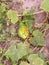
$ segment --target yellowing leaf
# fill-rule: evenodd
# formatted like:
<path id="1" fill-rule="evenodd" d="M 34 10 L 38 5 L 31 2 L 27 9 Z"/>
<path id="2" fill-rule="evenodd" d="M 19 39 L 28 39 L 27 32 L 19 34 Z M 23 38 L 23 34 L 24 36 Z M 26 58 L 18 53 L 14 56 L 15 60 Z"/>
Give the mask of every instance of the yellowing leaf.
<path id="1" fill-rule="evenodd" d="M 28 29 L 26 25 L 23 23 L 21 21 L 18 29 L 18 33 L 19 37 L 24 38 L 22 39 L 26 39 L 28 37 L 29 33 Z"/>
<path id="2" fill-rule="evenodd" d="M 7 15 L 7 17 L 12 21 L 10 22 L 14 24 L 18 22 L 18 20 L 17 13 L 18 15 L 17 11 L 12 10 L 8 10 Z"/>

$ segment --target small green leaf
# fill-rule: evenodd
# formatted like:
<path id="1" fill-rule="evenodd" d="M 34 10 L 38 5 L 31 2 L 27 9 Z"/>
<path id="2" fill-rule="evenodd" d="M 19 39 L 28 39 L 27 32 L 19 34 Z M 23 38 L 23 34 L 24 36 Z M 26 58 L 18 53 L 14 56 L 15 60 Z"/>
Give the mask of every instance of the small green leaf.
<path id="1" fill-rule="evenodd" d="M 32 15 L 34 11 L 33 7 L 29 10 L 27 10 L 27 9 L 23 11 L 23 15 L 25 16 L 28 15 Z"/>
<path id="2" fill-rule="evenodd" d="M 35 37 L 31 37 L 29 40 L 32 45 L 37 46 L 43 46 L 44 44 L 44 38 L 42 32 L 38 30 L 34 30 L 36 31 L 33 31 L 33 36 Z"/>
<path id="3" fill-rule="evenodd" d="M 10 31 L 11 35 L 16 36 L 16 31 L 13 27 Z"/>
<path id="4" fill-rule="evenodd" d="M 30 44 L 35 45 L 33 46 L 37 46 L 37 45 L 36 41 L 34 37 L 31 37 L 29 40 Z"/>
<path id="5" fill-rule="evenodd" d="M 25 21 L 25 23 L 28 28 L 30 33 L 34 32 L 33 31 L 33 22 L 28 20 L 29 21 Z"/>
<path id="6" fill-rule="evenodd" d="M 17 63 L 13 63 L 12 65 L 17 65 Z"/>
<path id="7" fill-rule="evenodd" d="M 6 9 L 7 5 L 3 3 L 1 3 L 0 10 L 0 12 L 4 12 Z"/>
<path id="8" fill-rule="evenodd" d="M 9 42 L 11 41 L 11 38 L 7 38 L 6 41 Z"/>
<path id="9" fill-rule="evenodd" d="M 24 10 L 23 13 L 23 15 L 27 15 L 28 11 L 29 10 Z"/>
<path id="10" fill-rule="evenodd" d="M 0 46 L 0 58 L 2 54 L 2 48 Z"/>
<path id="11" fill-rule="evenodd" d="M 21 61 L 20 65 L 31 65 L 25 61 Z"/>
<path id="12" fill-rule="evenodd" d="M 2 24 L 0 24 L 0 30 L 2 30 Z"/>
<path id="13" fill-rule="evenodd" d="M 34 21 L 35 20 L 33 15 L 32 15 L 34 11 L 32 7 L 30 10 L 24 10 L 23 15 L 23 20 L 26 25 L 28 28 L 30 33 L 32 33 L 33 29 L 33 25 Z"/>
<path id="14" fill-rule="evenodd" d="M 23 19 L 24 22 L 28 28 L 30 33 L 34 32 L 33 31 L 33 29 L 34 17 L 32 16 L 24 16 Z"/>
<path id="15" fill-rule="evenodd" d="M 7 15 L 7 17 L 12 21 L 10 22 L 14 24 L 18 22 L 18 20 L 17 13 L 18 15 L 17 11 L 12 10 L 8 10 Z"/>
<path id="16" fill-rule="evenodd" d="M 17 60 L 16 53 L 16 44 L 12 44 L 6 52 L 5 55 L 7 58 L 8 60 L 9 58 L 13 61 L 11 62 L 15 62 Z"/>
<path id="17" fill-rule="evenodd" d="M 44 45 L 44 38 L 42 32 L 38 30 L 35 30 L 33 33 L 33 35 L 37 43 L 37 45 L 42 46 Z"/>
<path id="18" fill-rule="evenodd" d="M 44 59 L 44 53 L 43 52 L 39 52 L 38 55 L 41 59 Z"/>
<path id="19" fill-rule="evenodd" d="M 7 11 L 6 10 L 7 5 L 3 3 L 1 3 L 0 6 L 0 23 L 5 23 L 5 13 L 3 13 Z"/>
<path id="20" fill-rule="evenodd" d="M 41 4 L 41 8 L 45 10 L 47 12 L 49 12 L 49 0 L 43 0 L 43 2 Z"/>
<path id="21" fill-rule="evenodd" d="M 40 65 L 38 64 L 43 65 L 44 65 L 44 60 L 39 57 L 38 58 L 38 54 L 30 54 L 28 57 L 28 61 L 29 61 L 31 65 Z"/>

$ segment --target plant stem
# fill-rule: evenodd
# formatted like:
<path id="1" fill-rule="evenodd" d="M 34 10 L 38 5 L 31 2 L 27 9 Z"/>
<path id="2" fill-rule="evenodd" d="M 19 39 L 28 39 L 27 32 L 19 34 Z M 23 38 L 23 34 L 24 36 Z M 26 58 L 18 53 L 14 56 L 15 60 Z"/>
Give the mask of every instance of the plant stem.
<path id="1" fill-rule="evenodd" d="M 34 12 L 33 14 L 30 15 L 35 15 L 38 14 L 45 12 L 44 10 L 40 10 L 42 11 Z M 25 16 L 24 15 L 16 15 L 19 17 Z M 31 16 L 29 15 L 31 14 L 26 15 L 27 16 Z"/>

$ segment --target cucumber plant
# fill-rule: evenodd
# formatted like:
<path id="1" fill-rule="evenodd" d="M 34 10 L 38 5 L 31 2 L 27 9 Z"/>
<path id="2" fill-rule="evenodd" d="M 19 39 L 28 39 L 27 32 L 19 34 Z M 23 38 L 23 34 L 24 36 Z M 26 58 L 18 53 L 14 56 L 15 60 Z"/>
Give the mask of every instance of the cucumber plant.
<path id="1" fill-rule="evenodd" d="M 5 3 L 1 3 L 0 6 L 0 29 L 1 33 L 0 34 L 0 42 L 3 41 L 8 41 L 9 42 L 13 40 L 9 37 L 10 38 L 6 38 L 8 37 L 7 31 L 5 32 L 1 31 L 2 29 L 4 28 L 2 27 L 5 22 L 8 23 L 5 21 L 9 20 L 7 21 L 10 21 L 9 29 L 10 27 L 10 25 L 18 24 L 18 29 L 16 31 L 12 28 L 9 32 L 12 34 L 10 35 L 16 36 L 16 32 L 20 38 L 24 39 L 25 40 L 21 42 L 17 42 L 17 41 L 11 45 L 1 57 L 3 57 L 5 56 L 7 60 L 12 60 L 10 61 L 14 64 L 12 65 L 18 65 L 18 62 L 19 64 L 20 65 L 40 65 L 38 64 L 42 65 L 46 65 L 44 64 L 48 65 L 49 63 L 45 63 L 45 59 L 44 61 L 43 57 L 41 53 L 38 55 L 38 51 L 36 54 L 34 54 L 32 49 L 30 49 L 30 45 L 32 45 L 33 47 L 33 45 L 37 47 L 41 46 L 42 48 L 44 45 L 44 38 L 43 33 L 40 29 L 35 27 L 34 25 L 35 21 L 34 23 L 35 19 L 33 15 L 31 15 L 35 12 L 34 11 L 33 9 L 29 10 L 24 10 L 22 15 L 19 16 L 21 16 L 21 20 L 19 20 L 19 18 L 18 11 L 10 9 L 8 10 L 6 10 L 7 5 Z M 41 7 L 45 12 L 49 12 L 49 0 L 44 0 L 41 5 Z M 26 38 L 28 43 L 29 41 L 29 44 L 25 43 L 25 42 Z M 0 47 L 0 54 L 2 54 L 2 50 Z M 2 65 L 1 61 L 0 60 L 0 65 Z M 2 60 L 3 58 L 0 59 Z M 7 17 L 7 20 L 6 19 Z M 7 26 L 6 27 L 7 29 Z M 20 64 L 19 62 L 20 61 Z"/>

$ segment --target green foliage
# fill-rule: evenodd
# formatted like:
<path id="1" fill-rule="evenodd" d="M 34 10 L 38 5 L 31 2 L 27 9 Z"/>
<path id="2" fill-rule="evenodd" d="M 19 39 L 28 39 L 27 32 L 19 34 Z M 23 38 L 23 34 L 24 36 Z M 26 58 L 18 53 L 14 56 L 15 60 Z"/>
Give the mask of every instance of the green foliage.
<path id="1" fill-rule="evenodd" d="M 2 3 L 0 5 L 0 23 L 5 23 L 5 16 L 6 6 L 7 8 L 6 4 Z"/>
<path id="2" fill-rule="evenodd" d="M 2 24 L 6 22 L 5 17 L 3 14 L 4 17 L 0 18 L 0 23 Z"/>
<path id="3" fill-rule="evenodd" d="M 16 36 L 16 30 L 13 28 L 12 27 L 10 31 L 11 35 Z"/>
<path id="4" fill-rule="evenodd" d="M 33 7 L 29 10 L 24 10 L 23 12 L 23 16 L 32 15 L 34 11 Z"/>
<path id="5" fill-rule="evenodd" d="M 29 41 L 30 43 L 31 44 L 35 46 L 37 46 L 37 45 L 36 41 L 34 37 L 30 37 Z"/>
<path id="6" fill-rule="evenodd" d="M 5 41 L 7 36 L 7 32 L 6 31 L 2 29 L 2 33 L 0 33 L 0 41 Z"/>
<path id="7" fill-rule="evenodd" d="M 49 0 L 43 0 L 43 2 L 41 4 L 41 8 L 48 12 L 49 12 Z"/>
<path id="8" fill-rule="evenodd" d="M 2 54 L 2 48 L 0 46 L 0 58 Z"/>
<path id="9" fill-rule="evenodd" d="M 20 65 L 31 65 L 25 61 L 21 61 Z"/>
<path id="10" fill-rule="evenodd" d="M 0 24 L 0 30 L 2 30 L 2 24 Z"/>
<path id="11" fill-rule="evenodd" d="M 28 15 L 28 10 L 24 10 L 23 13 L 24 16 Z"/>
<path id="12" fill-rule="evenodd" d="M 11 40 L 10 36 L 9 38 L 6 39 L 7 42 L 10 42 Z"/>
<path id="13" fill-rule="evenodd" d="M 10 22 L 14 24 L 18 22 L 18 20 L 17 13 L 18 15 L 17 11 L 12 10 L 8 10 L 7 15 L 7 17 L 12 21 Z"/>
<path id="14" fill-rule="evenodd" d="M 33 29 L 33 24 L 35 19 L 34 19 L 33 15 L 32 15 L 34 11 L 33 10 L 33 9 L 29 10 L 24 10 L 23 15 L 24 16 L 23 19 L 24 22 L 28 28 L 30 33 L 32 33 Z"/>
<path id="15" fill-rule="evenodd" d="M 4 12 L 6 11 L 6 4 L 2 3 L 0 5 L 0 17 L 2 17 Z"/>
<path id="16" fill-rule="evenodd" d="M 1 63 L 0 63 L 0 65 L 5 65 Z"/>
<path id="17" fill-rule="evenodd" d="M 28 28 L 29 32 L 32 33 L 33 31 L 33 20 L 29 19 L 31 17 L 26 17 L 26 20 L 24 20 L 25 23 Z"/>
<path id="18" fill-rule="evenodd" d="M 13 63 L 12 65 L 17 65 L 17 63 Z"/>
<path id="19" fill-rule="evenodd" d="M 44 53 L 42 52 L 38 52 L 38 56 L 42 59 L 44 60 L 45 56 L 44 58 Z"/>
<path id="20" fill-rule="evenodd" d="M 36 31 L 33 31 L 33 38 L 32 36 L 29 40 L 32 45 L 37 46 L 43 46 L 44 44 L 44 38 L 42 32 L 38 30 L 34 30 Z"/>
<path id="21" fill-rule="evenodd" d="M 30 53 L 29 46 L 27 44 L 23 43 L 14 43 L 16 44 L 12 44 L 6 52 L 5 55 L 9 60 L 9 58 L 13 61 L 11 62 L 16 62 L 24 56 Z"/>
<path id="22" fill-rule="evenodd" d="M 49 61 L 47 61 L 46 60 L 45 65 L 49 65 Z"/>
<path id="23" fill-rule="evenodd" d="M 28 45 L 27 45 L 24 43 L 19 43 L 21 44 L 17 44 L 17 54 L 16 55 L 18 60 L 24 56 L 28 54 Z M 18 53 L 18 51 L 19 51 L 19 52 Z"/>
<path id="24" fill-rule="evenodd" d="M 43 54 L 39 52 L 38 54 L 32 54 L 32 50 L 28 47 L 31 47 L 27 44 L 23 42 L 18 43 L 19 42 L 14 43 L 6 50 L 4 49 L 3 51 L 1 47 L 0 49 L 0 57 L 2 53 L 2 52 L 6 54 L 2 54 L 5 56 L 6 56 L 7 59 L 12 61 L 13 65 L 18 65 L 18 63 L 20 59 L 20 64 L 19 65 L 40 65 L 38 64 L 43 65 L 44 65 L 44 60 L 43 62 L 44 56 Z M 16 30 L 13 28 L 11 29 L 9 33 L 11 33 L 12 36 L 16 36 L 16 35 L 18 32 L 19 37 L 23 38 L 21 39 L 26 39 L 27 37 L 32 36 L 29 40 L 30 44 L 34 45 L 35 46 L 43 46 L 44 44 L 44 38 L 42 32 L 36 29 L 35 31 L 34 28 L 36 27 L 33 26 L 34 22 L 35 19 L 34 19 L 33 15 L 32 15 L 34 11 L 33 10 L 33 9 L 29 10 L 24 10 L 23 14 L 22 15 L 23 19 L 22 17 L 22 21 L 19 21 L 19 26 L 18 31 L 16 34 Z M 11 21 L 12 24 L 16 24 L 18 21 L 18 15 L 17 17 L 18 13 L 19 12 L 10 9 L 10 10 L 7 11 L 6 9 L 7 5 L 3 3 L 1 3 L 0 8 L 0 31 L 1 29 L 0 38 L 0 42 L 4 41 L 3 42 L 5 41 L 6 43 L 6 41 L 9 42 L 13 40 L 9 37 L 8 38 L 8 33 L 3 30 L 2 31 L 3 27 L 2 28 L 3 24 L 1 23 L 4 23 L 6 20 L 5 21 L 6 17 L 5 18 L 6 14 L 9 20 L 8 21 Z M 48 12 L 49 12 L 49 6 L 48 8 L 49 4 L 48 2 L 49 2 L 48 0 L 46 0 L 48 1 L 44 0 L 42 4 L 41 3 L 41 8 Z M 46 31 L 49 27 L 49 25 L 48 25 L 45 27 Z M 0 65 L 2 65 L 2 63 L 0 63 Z M 7 23 L 9 24 L 11 22 Z M 31 33 L 31 35 L 28 34 Z M 0 61 L 2 59 L 1 57 Z M 10 24 L 9 27 L 10 29 Z M 40 28 L 42 25 L 39 27 Z M 48 65 L 49 63 L 47 64 Z"/>
<path id="25" fill-rule="evenodd" d="M 39 56 L 38 58 L 38 54 L 30 54 L 28 57 L 28 61 L 29 61 L 31 65 L 40 65 L 38 64 L 43 65 L 44 65 L 44 63 L 43 58 L 42 60 Z"/>
<path id="26" fill-rule="evenodd" d="M 5 34 L 0 34 L 0 41 L 5 41 Z"/>
<path id="27" fill-rule="evenodd" d="M 12 44 L 6 52 L 5 55 L 7 58 L 8 60 L 10 58 L 14 63 L 17 59 L 16 54 L 16 44 Z"/>

